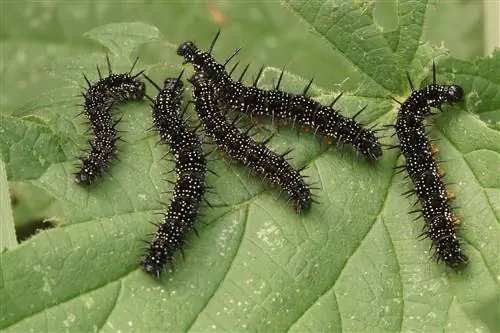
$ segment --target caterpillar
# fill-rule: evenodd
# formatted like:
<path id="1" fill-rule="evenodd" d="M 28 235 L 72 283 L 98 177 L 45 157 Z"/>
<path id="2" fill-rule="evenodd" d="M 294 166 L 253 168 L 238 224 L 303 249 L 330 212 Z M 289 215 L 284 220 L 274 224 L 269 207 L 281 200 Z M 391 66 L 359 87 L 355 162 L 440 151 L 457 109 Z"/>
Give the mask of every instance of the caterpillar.
<path id="1" fill-rule="evenodd" d="M 227 109 L 238 111 L 251 116 L 266 116 L 292 122 L 321 135 L 327 143 L 332 143 L 334 138 L 340 143 L 344 143 L 352 145 L 356 151 L 375 161 L 381 157 L 383 152 L 379 141 L 374 132 L 379 130 L 366 129 L 354 119 L 364 110 L 364 107 L 351 118 L 345 117 L 333 108 L 340 95 L 327 107 L 310 98 L 306 97 L 307 92 L 311 85 L 312 79 L 300 95 L 280 91 L 279 87 L 283 76 L 283 71 L 274 89 L 268 91 L 257 88 L 256 83 L 262 71 L 262 68 L 252 86 L 247 87 L 240 82 L 246 70 L 241 74 L 239 81 L 234 81 L 225 69 L 225 65 L 238 53 L 238 49 L 221 65 L 210 55 L 220 33 L 219 29 L 207 52 L 201 51 L 191 40 L 178 45 L 177 54 L 184 57 L 184 63 L 192 64 L 196 72 L 204 72 L 218 89 L 218 98 L 225 102 Z"/>
<path id="2" fill-rule="evenodd" d="M 160 142 L 169 144 L 174 157 L 175 165 L 174 169 L 178 178 L 175 184 L 171 201 L 157 230 L 147 250 L 147 255 L 141 260 L 140 265 L 148 273 L 159 279 L 162 271 L 165 266 L 173 261 L 175 253 L 181 249 L 189 232 L 194 229 L 194 223 L 198 215 L 200 204 L 204 197 L 206 188 L 205 183 L 205 177 L 207 169 L 205 156 L 200 139 L 194 130 L 191 130 L 183 118 L 180 111 L 181 98 L 184 88 L 181 79 L 183 72 L 176 78 L 167 78 L 162 89 L 148 77 L 144 75 L 151 84 L 157 88 L 159 92 L 155 100 L 147 96 L 152 103 L 153 128 L 159 133 Z"/>
<path id="3" fill-rule="evenodd" d="M 419 212 L 423 217 L 425 221 L 424 231 L 422 235 L 431 239 L 434 250 L 433 257 L 438 261 L 443 261 L 449 266 L 454 268 L 468 264 L 468 257 L 462 253 L 460 242 L 456 234 L 460 221 L 452 212 L 449 203 L 454 196 L 446 190 L 443 180 L 443 174 L 435 158 L 437 149 L 426 136 L 424 120 L 432 114 L 431 107 L 435 107 L 442 111 L 442 103 L 456 103 L 464 99 L 464 91 L 459 85 L 436 85 L 436 68 L 433 62 L 433 83 L 416 90 L 408 74 L 408 80 L 412 93 L 400 106 L 395 125 L 396 134 L 400 144 L 390 148 L 399 147 L 405 159 L 405 164 L 397 167 L 401 171 L 406 170 L 413 183 L 414 188 L 404 194 L 416 194 L 422 208 L 411 212 Z"/>
<path id="4" fill-rule="evenodd" d="M 129 72 L 120 74 L 113 73 L 109 58 L 107 55 L 106 57 L 108 72 L 108 76 L 103 77 L 98 66 L 97 67 L 99 78 L 97 82 L 91 83 L 85 74 L 83 74 L 85 80 L 88 86 L 82 94 L 84 99 L 83 110 L 80 114 L 84 114 L 87 118 L 93 133 L 93 139 L 89 140 L 90 148 L 88 155 L 79 157 L 82 164 L 79 171 L 75 173 L 75 182 L 87 186 L 93 182 L 108 170 L 110 161 L 117 154 L 116 141 L 119 140 L 118 133 L 116 126 L 120 120 L 113 120 L 112 115 L 115 106 L 123 102 L 141 100 L 145 94 L 145 84 L 138 79 L 142 71 L 134 75 L 131 74 L 137 63 L 138 57 L 134 62 Z"/>
<path id="5" fill-rule="evenodd" d="M 266 144 L 270 139 L 259 142 L 252 139 L 247 132 L 242 132 L 232 123 L 227 120 L 223 112 L 224 106 L 219 103 L 216 96 L 216 89 L 206 73 L 197 71 L 188 81 L 194 86 L 193 95 L 196 112 L 206 133 L 228 157 L 247 166 L 251 170 L 260 175 L 269 182 L 282 188 L 289 196 L 289 202 L 293 203 L 295 211 L 299 213 L 309 209 L 313 200 L 309 186 L 305 183 L 304 178 L 300 173 L 304 168 L 296 170 L 288 163 L 285 157 L 290 151 L 284 153 L 280 155 L 267 148 Z"/>

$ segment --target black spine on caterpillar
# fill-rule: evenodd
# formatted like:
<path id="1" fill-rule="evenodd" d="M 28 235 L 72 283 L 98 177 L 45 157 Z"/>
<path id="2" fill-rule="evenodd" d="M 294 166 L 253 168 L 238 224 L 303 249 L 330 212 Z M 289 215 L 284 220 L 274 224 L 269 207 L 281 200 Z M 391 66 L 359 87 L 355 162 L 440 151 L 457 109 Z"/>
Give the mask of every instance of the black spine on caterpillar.
<path id="1" fill-rule="evenodd" d="M 438 261 L 443 261 L 449 266 L 454 268 L 466 265 L 469 257 L 462 253 L 460 242 L 456 235 L 459 224 L 458 218 L 452 213 L 449 202 L 451 197 L 446 190 L 438 164 L 435 158 L 435 151 L 427 137 L 425 131 L 424 119 L 432 114 L 431 107 L 441 108 L 441 104 L 458 102 L 464 98 L 464 91 L 459 85 L 436 85 L 436 72 L 435 65 L 433 65 L 433 83 L 416 91 L 408 75 L 408 78 L 412 93 L 406 101 L 401 104 L 397 117 L 395 128 L 400 145 L 401 152 L 405 158 L 405 168 L 414 186 L 413 192 L 416 194 L 421 205 L 421 213 L 426 222 L 424 234 L 433 242 L 434 253 L 433 257 Z"/>
<path id="2" fill-rule="evenodd" d="M 100 177 L 108 170 L 111 159 L 116 156 L 116 142 L 118 139 L 116 126 L 119 120 L 112 120 L 112 113 L 115 106 L 121 103 L 129 101 L 141 100 L 145 94 L 145 84 L 137 78 L 142 74 L 142 71 L 134 75 L 131 74 L 138 60 L 138 57 L 133 64 L 129 72 L 120 74 L 113 73 L 108 55 L 106 56 L 108 71 L 108 76 L 103 77 L 98 66 L 99 80 L 92 84 L 84 74 L 88 87 L 82 94 L 84 98 L 83 113 L 88 119 L 93 135 L 93 140 L 89 140 L 90 148 L 88 155 L 84 157 L 80 157 L 82 164 L 80 170 L 75 173 L 75 181 L 80 184 L 87 186 Z"/>
<path id="3" fill-rule="evenodd" d="M 276 184 L 288 194 L 289 202 L 293 203 L 295 211 L 299 213 L 310 208 L 312 199 L 310 189 L 299 172 L 290 165 L 285 158 L 287 153 L 280 155 L 267 148 L 265 144 L 267 140 L 258 143 L 245 133 L 241 132 L 235 125 L 227 120 L 223 112 L 223 105 L 217 101 L 214 87 L 206 74 L 202 72 L 197 72 L 188 81 L 194 86 L 193 93 L 196 111 L 205 131 L 222 151 L 226 153 L 228 157 L 246 166 L 272 184 Z"/>
<path id="4" fill-rule="evenodd" d="M 246 87 L 240 82 L 232 79 L 225 69 L 225 65 L 239 50 L 233 53 L 224 64 L 219 64 L 210 54 L 219 34 L 219 32 L 214 39 L 208 52 L 201 51 L 192 41 L 183 42 L 177 49 L 177 54 L 184 57 L 186 63 L 191 63 L 196 72 L 204 72 L 208 77 L 218 88 L 218 98 L 222 99 L 229 109 L 239 111 L 251 116 L 265 116 L 288 120 L 307 128 L 312 128 L 314 132 L 323 136 L 328 143 L 334 139 L 341 143 L 347 143 L 353 146 L 357 151 L 373 160 L 378 160 L 382 155 L 382 150 L 380 142 L 372 130 L 363 128 L 355 119 L 363 109 L 352 118 L 343 116 L 333 108 L 335 101 L 328 106 L 322 105 L 316 101 L 305 96 L 310 84 L 306 87 L 301 95 L 283 92 L 279 90 L 280 78 L 275 88 L 268 91 L 260 89 L 255 86 Z"/>
<path id="5" fill-rule="evenodd" d="M 159 91 L 155 100 L 150 99 L 152 103 L 152 115 L 154 127 L 159 134 L 161 143 L 169 144 L 175 161 L 175 170 L 178 179 L 175 184 L 171 201 L 157 230 L 147 250 L 147 254 L 140 264 L 146 272 L 159 279 L 163 268 L 172 262 L 176 253 L 181 249 L 189 232 L 194 229 L 194 223 L 198 215 L 199 208 L 205 192 L 206 161 L 201 142 L 195 131 L 190 129 L 180 112 L 181 99 L 184 88 L 181 80 L 182 72 L 178 78 L 167 78 L 162 89 L 155 84 L 151 79 L 145 76 Z"/>

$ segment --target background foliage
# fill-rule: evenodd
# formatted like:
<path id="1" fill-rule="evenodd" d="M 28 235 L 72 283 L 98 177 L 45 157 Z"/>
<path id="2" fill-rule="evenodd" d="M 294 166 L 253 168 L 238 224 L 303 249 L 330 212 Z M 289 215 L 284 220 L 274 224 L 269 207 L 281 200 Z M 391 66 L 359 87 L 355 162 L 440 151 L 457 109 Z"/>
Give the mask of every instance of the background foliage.
<path id="1" fill-rule="evenodd" d="M 481 3 L 472 1 L 431 4 L 421 1 L 374 2 L 368 1 L 298 1 L 241 3 L 85 2 L 2 2 L 2 35 L 0 146 L 1 247 L 9 250 L 1 254 L 0 326 L 4 332 L 51 331 L 358 331 L 499 331 L 498 305 L 500 186 L 498 172 L 500 161 L 500 53 L 478 58 L 482 53 Z M 432 59 L 438 61 L 438 81 L 460 83 L 468 93 L 464 103 L 447 109 L 429 124 L 430 135 L 437 140 L 450 186 L 457 196 L 457 211 L 463 226 L 460 233 L 471 262 L 465 271 L 454 272 L 429 260 L 429 240 L 417 241 L 423 222 L 407 214 L 414 202 L 399 195 L 410 187 L 401 175 L 394 175 L 392 169 L 401 160 L 397 151 L 388 151 L 375 166 L 358 159 L 350 150 L 323 146 L 309 134 L 298 135 L 290 128 L 277 131 L 270 123 L 260 123 L 258 137 L 277 132 L 270 145 L 279 152 L 294 146 L 294 166 L 309 165 L 306 174 L 321 187 L 318 204 L 308 214 L 295 215 L 281 197 L 243 169 L 216 158 L 210 165 L 219 175 L 208 178 L 217 191 L 208 198 L 213 207 L 205 207 L 199 225 L 200 238 L 192 234 L 183 258 L 158 283 L 138 269 L 143 239 L 156 228 L 147 221 L 160 221 L 161 201 L 169 200 L 164 173 L 171 163 L 160 159 L 168 149 L 155 145 L 157 135 L 146 131 L 152 121 L 146 101 L 121 108 L 124 118 L 120 126 L 128 143 L 120 145 L 120 161 L 99 185 L 87 190 L 73 184 L 74 163 L 87 138 L 82 120 L 78 116 L 83 71 L 96 80 L 95 65 L 105 66 L 104 53 L 109 52 L 116 72 L 128 70 L 135 56 L 140 56 L 140 66 L 158 82 L 179 72 L 183 67 L 174 47 L 189 38 L 206 49 L 217 28 L 216 22 L 226 24 L 215 50 L 216 59 L 223 59 L 237 47 L 243 48 L 238 60 L 253 63 L 247 83 L 262 63 L 268 66 L 258 85 L 268 88 L 276 79 L 279 68 L 287 66 L 284 89 L 298 92 L 311 76 L 315 77 L 314 97 L 326 103 L 343 91 L 338 107 L 349 116 L 367 104 L 362 120 L 368 124 L 393 122 L 398 108 L 388 95 L 404 100 L 409 93 L 404 71 L 408 71 L 417 85 L 430 82 Z M 16 235 L 41 219 L 52 227 L 19 244 Z M 394 143 L 395 138 L 387 137 L 385 143 Z"/>

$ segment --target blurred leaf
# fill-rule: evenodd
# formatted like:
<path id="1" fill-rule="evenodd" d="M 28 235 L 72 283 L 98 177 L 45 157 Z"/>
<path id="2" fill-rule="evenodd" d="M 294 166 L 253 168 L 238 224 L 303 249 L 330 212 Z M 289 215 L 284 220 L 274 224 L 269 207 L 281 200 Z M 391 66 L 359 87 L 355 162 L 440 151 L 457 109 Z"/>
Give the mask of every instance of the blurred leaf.
<path id="1" fill-rule="evenodd" d="M 95 28 L 84 34 L 84 35 L 93 39 L 105 46 L 113 53 L 117 55 L 128 56 L 138 45 L 147 43 L 157 41 L 162 37 L 161 34 L 157 28 L 141 22 L 124 24 L 116 23 Z"/>
<path id="2" fill-rule="evenodd" d="M 10 195 L 7 179 L 7 174 L 4 161 L 0 158 L 0 203 L 2 208 L 0 211 L 0 253 L 7 249 L 15 247 L 17 244 L 16 234 L 14 226 L 14 221 L 11 206 L 11 193 Z"/>
<path id="3" fill-rule="evenodd" d="M 458 1 L 443 1 L 439 2 L 434 1 L 430 2 L 423 38 L 436 45 L 444 45 L 457 59 L 473 59 L 484 54 L 485 36 L 486 26 L 485 13 L 497 9 L 490 6 L 496 2 L 494 1 L 456 0 Z M 496 22 L 494 29 L 498 30 L 498 22 Z"/>

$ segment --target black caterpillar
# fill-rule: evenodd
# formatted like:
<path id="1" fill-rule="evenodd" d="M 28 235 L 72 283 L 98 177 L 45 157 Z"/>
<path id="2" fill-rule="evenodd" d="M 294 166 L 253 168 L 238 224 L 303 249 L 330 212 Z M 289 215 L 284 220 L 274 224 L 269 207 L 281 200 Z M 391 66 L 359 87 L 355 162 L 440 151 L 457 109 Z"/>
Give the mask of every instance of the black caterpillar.
<path id="1" fill-rule="evenodd" d="M 446 190 L 442 179 L 444 175 L 439 167 L 435 157 L 437 150 L 426 136 L 423 120 L 432 114 L 431 107 L 435 107 L 442 111 L 441 107 L 442 103 L 455 103 L 461 101 L 464 97 L 464 90 L 459 85 L 436 85 L 436 71 L 435 64 L 433 64 L 433 83 L 416 91 L 408 74 L 408 79 L 412 92 L 410 96 L 400 107 L 395 126 L 397 136 L 400 143 L 399 147 L 406 161 L 404 165 L 397 167 L 401 171 L 406 170 L 415 188 L 405 194 L 415 193 L 417 196 L 422 208 L 412 212 L 419 212 L 424 218 L 426 223 L 423 234 L 432 240 L 435 251 L 432 257 L 439 261 L 443 261 L 450 267 L 458 267 L 467 264 L 468 258 L 462 251 L 456 234 L 460 221 L 451 211 L 449 202 L 454 196 Z"/>
<path id="2" fill-rule="evenodd" d="M 171 201 L 163 220 L 149 245 L 147 256 L 140 263 L 144 270 L 159 279 L 162 271 L 165 266 L 173 261 L 175 253 L 184 245 L 186 236 L 193 228 L 194 223 L 198 215 L 200 204 L 204 197 L 205 189 L 206 161 L 201 142 L 195 131 L 190 129 L 181 114 L 180 109 L 181 99 L 184 88 L 181 80 L 182 72 L 178 78 L 167 78 L 162 89 L 145 75 L 146 79 L 159 90 L 156 100 L 149 98 L 152 102 L 152 108 L 153 128 L 160 134 L 160 142 L 169 144 L 174 157 L 175 169 L 178 179 L 175 184 Z"/>
<path id="3" fill-rule="evenodd" d="M 88 88 L 82 94 L 85 100 L 83 106 L 84 109 L 82 113 L 87 117 L 93 134 L 93 139 L 89 140 L 90 150 L 87 156 L 78 158 L 83 162 L 80 170 L 75 173 L 75 181 L 80 184 L 88 186 L 108 170 L 110 161 L 116 155 L 116 142 L 118 139 L 116 126 L 119 120 L 112 120 L 112 114 L 115 106 L 120 103 L 142 99 L 145 94 L 145 83 L 136 78 L 142 74 L 142 71 L 134 75 L 131 74 L 139 58 L 137 58 L 128 73 L 118 74 L 113 74 L 110 62 L 108 55 L 106 56 L 108 71 L 108 77 L 103 77 L 98 66 L 99 81 L 93 84 L 89 80 L 84 73 Z"/>
<path id="4" fill-rule="evenodd" d="M 258 76 L 251 87 L 246 87 L 240 82 L 244 72 L 238 81 L 234 81 L 225 69 L 225 65 L 239 50 L 235 51 L 224 64 L 217 63 L 210 53 L 220 33 L 220 29 L 211 44 L 208 52 L 201 51 L 192 41 L 183 42 L 177 49 L 177 54 L 184 57 L 186 63 L 191 63 L 196 72 L 204 72 L 218 90 L 217 98 L 223 101 L 228 109 L 244 113 L 250 116 L 266 116 L 290 121 L 307 129 L 311 128 L 314 132 L 323 136 L 326 142 L 331 143 L 333 138 L 339 142 L 351 144 L 358 152 L 367 156 L 373 160 L 378 160 L 382 154 L 381 144 L 371 129 L 364 129 L 355 119 L 364 109 L 360 110 L 353 118 L 344 117 L 332 107 L 338 98 L 333 101 L 329 106 L 325 106 L 305 96 L 312 82 L 307 85 L 301 95 L 283 92 L 278 89 L 283 75 L 282 73 L 275 88 L 269 91 L 261 90 L 256 87 Z"/>
<path id="5" fill-rule="evenodd" d="M 227 120 L 223 112 L 224 106 L 217 100 L 216 90 L 208 76 L 203 72 L 197 72 L 188 81 L 194 86 L 193 94 L 196 111 L 204 129 L 221 150 L 225 152 L 229 157 L 245 165 L 251 170 L 260 175 L 269 182 L 277 185 L 289 195 L 289 201 L 293 203 L 296 212 L 309 209 L 313 200 L 309 188 L 300 173 L 303 169 L 296 171 L 287 161 L 285 157 L 289 152 L 279 155 L 266 147 L 267 140 L 258 143 L 250 137 L 247 132 L 242 132 L 232 123 Z"/>

